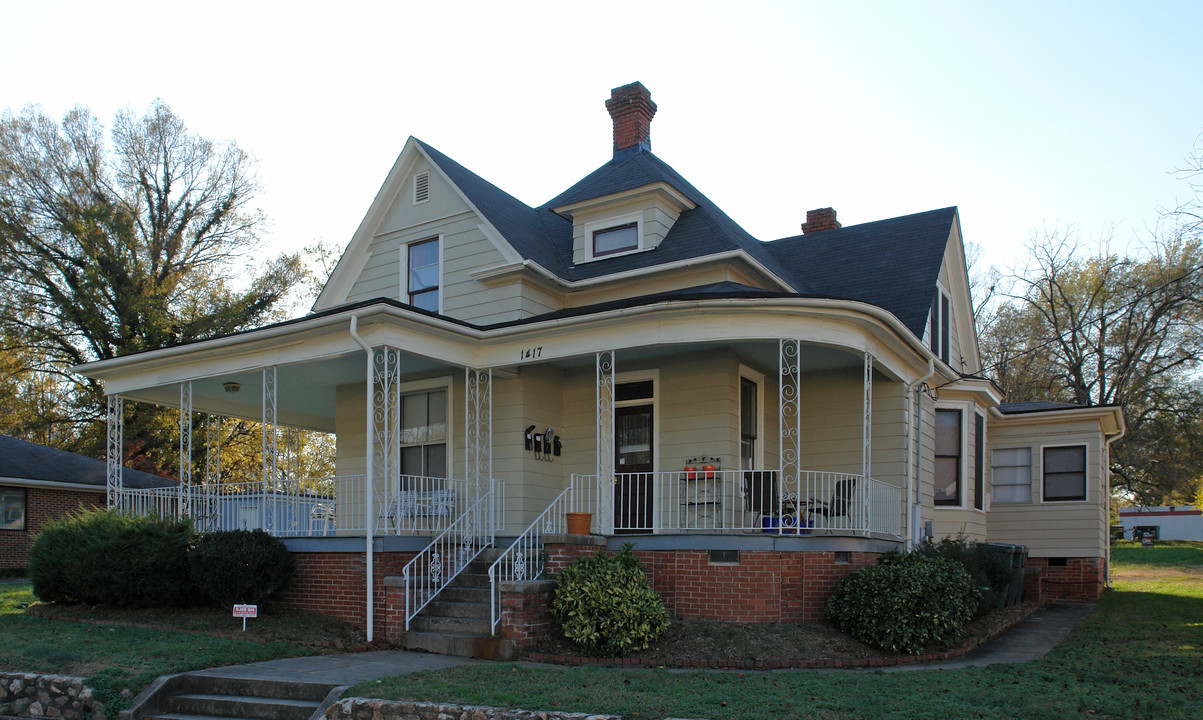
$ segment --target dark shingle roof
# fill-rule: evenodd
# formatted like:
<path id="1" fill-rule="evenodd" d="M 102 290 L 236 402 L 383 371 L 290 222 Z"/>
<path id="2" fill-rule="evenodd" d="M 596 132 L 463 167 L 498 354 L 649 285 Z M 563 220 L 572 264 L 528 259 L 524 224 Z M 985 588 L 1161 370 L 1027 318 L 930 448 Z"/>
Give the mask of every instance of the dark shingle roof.
<path id="1" fill-rule="evenodd" d="M 103 491 L 106 487 L 107 465 L 105 461 L 99 460 L 30 442 L 6 435 L 0 435 L 0 478 L 83 484 L 96 486 Z M 177 484 L 172 480 L 125 467 L 122 474 L 124 486 L 132 488 L 173 487 Z"/>
<path id="2" fill-rule="evenodd" d="M 893 314 L 918 337 L 922 335 L 956 211 L 953 207 L 763 243 L 755 239 L 667 164 L 641 146 L 617 152 L 614 158 L 539 208 L 531 208 L 424 143 L 417 141 L 428 155 L 466 195 L 522 257 L 536 263 L 566 281 L 591 279 L 740 249 L 789 285 L 801 296 L 853 300 L 878 306 Z M 659 246 L 654 251 L 628 254 L 578 265 L 572 263 L 572 223 L 553 212 L 554 208 L 659 182 L 667 183 L 698 206 L 681 214 Z"/>
<path id="3" fill-rule="evenodd" d="M 917 336 L 922 336 L 956 212 L 955 206 L 921 213 L 781 239 L 766 244 L 767 250 L 786 267 L 799 292 L 806 295 L 861 301 L 888 310 Z"/>
<path id="4" fill-rule="evenodd" d="M 1073 409 L 1082 409 L 1087 406 L 1071 403 L 1044 401 L 1022 401 L 1020 402 L 1002 403 L 997 406 L 998 411 L 1003 414 L 1018 414 Z"/>

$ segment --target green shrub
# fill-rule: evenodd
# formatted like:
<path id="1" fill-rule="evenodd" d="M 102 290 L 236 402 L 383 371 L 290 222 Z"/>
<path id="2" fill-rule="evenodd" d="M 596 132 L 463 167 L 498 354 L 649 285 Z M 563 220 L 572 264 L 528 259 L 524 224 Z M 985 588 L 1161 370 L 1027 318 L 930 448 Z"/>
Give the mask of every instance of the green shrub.
<path id="1" fill-rule="evenodd" d="M 211 532 L 201 536 L 188 555 L 191 579 L 199 590 L 220 606 L 228 608 L 240 603 L 257 604 L 274 596 L 286 589 L 295 571 L 296 560 L 281 541 L 261 529 L 251 531 L 243 530 Z"/>
<path id="2" fill-rule="evenodd" d="M 947 644 L 961 637 L 966 623 L 972 618 L 979 596 L 979 590 L 961 564 L 948 558 L 929 557 L 919 553 L 906 554 L 893 551 L 882 556 L 876 565 L 858 569 L 844 578 L 827 603 L 828 615 L 838 628 L 865 642 L 889 651 L 917 654 L 930 644 Z"/>
<path id="3" fill-rule="evenodd" d="M 936 542 L 927 541 L 917 549 L 920 553 L 929 557 L 942 557 L 954 560 L 962 564 L 971 577 L 974 583 L 982 592 L 982 601 L 976 609 L 976 614 L 981 615 L 996 607 L 999 596 L 1004 596 L 1012 579 L 1012 572 L 1008 557 L 993 550 L 986 545 L 960 535 L 956 537 L 947 536 Z"/>
<path id="4" fill-rule="evenodd" d="M 190 520 L 165 520 L 150 516 L 132 517 L 114 511 L 82 509 L 77 513 L 46 525 L 35 539 L 30 552 L 29 576 L 35 593 L 41 600 L 49 602 L 79 602 L 134 607 L 176 606 L 190 604 L 195 592 L 188 573 L 187 551 L 195 537 Z"/>
<path id="5" fill-rule="evenodd" d="M 627 543 L 619 553 L 610 558 L 601 550 L 594 556 L 579 559 L 558 574 L 556 591 L 551 607 L 552 614 L 559 621 L 564 636 L 593 653 L 608 656 L 623 655 L 644 649 L 667 629 L 670 622 L 662 600 L 650 585 L 643 566 Z"/>

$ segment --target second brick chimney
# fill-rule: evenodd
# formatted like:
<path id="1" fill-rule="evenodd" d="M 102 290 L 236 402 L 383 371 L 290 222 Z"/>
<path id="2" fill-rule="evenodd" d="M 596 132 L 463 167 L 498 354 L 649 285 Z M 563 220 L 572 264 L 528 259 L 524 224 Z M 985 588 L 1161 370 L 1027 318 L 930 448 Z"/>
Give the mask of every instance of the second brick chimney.
<path id="1" fill-rule="evenodd" d="M 610 99 L 605 103 L 613 122 L 614 152 L 639 145 L 650 151 L 650 124 L 658 107 L 650 100 L 650 93 L 639 81 L 613 89 Z"/>
<path id="2" fill-rule="evenodd" d="M 803 234 L 807 234 L 819 231 L 842 228 L 841 224 L 836 218 L 836 212 L 832 207 L 824 208 L 806 211 L 806 221 L 801 227 Z"/>

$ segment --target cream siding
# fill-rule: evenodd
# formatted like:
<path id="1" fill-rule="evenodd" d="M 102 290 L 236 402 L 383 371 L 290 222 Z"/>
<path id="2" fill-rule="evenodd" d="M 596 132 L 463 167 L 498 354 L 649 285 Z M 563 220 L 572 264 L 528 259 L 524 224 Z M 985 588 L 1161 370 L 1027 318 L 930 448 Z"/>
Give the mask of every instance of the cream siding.
<path id="1" fill-rule="evenodd" d="M 1032 449 L 1032 502 L 1028 504 L 991 504 L 988 519 L 988 539 L 992 542 L 1014 543 L 1028 546 L 1031 554 L 1037 557 L 1103 557 L 1106 548 L 1108 519 L 1104 485 L 1104 441 L 1097 420 L 1084 420 L 1043 423 L 1034 420 L 1025 424 L 995 423 L 990 426 L 987 462 L 989 466 L 990 451 L 997 449 L 1027 447 Z M 1087 494 L 1084 502 L 1042 502 L 1043 446 L 1086 445 Z"/>

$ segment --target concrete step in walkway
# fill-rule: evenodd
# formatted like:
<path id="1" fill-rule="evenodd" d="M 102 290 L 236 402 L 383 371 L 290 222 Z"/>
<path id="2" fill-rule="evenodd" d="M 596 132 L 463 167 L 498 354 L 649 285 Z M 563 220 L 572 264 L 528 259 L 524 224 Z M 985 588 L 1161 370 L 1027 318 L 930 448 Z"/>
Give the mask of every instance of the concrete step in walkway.
<path id="1" fill-rule="evenodd" d="M 332 682 L 302 682 L 263 678 L 224 677 L 195 673 L 163 677 L 136 698 L 132 708 L 122 713 L 123 720 L 307 720 L 320 717 L 345 687 Z"/>

